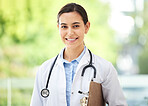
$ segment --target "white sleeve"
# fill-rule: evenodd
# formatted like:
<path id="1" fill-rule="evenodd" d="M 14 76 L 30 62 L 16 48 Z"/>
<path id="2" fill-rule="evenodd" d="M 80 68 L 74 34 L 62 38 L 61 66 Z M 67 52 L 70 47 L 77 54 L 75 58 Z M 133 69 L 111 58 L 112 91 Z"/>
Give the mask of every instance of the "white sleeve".
<path id="1" fill-rule="evenodd" d="M 108 72 L 109 71 L 107 75 L 106 76 L 105 82 L 104 80 L 102 84 L 103 95 L 106 102 L 109 106 L 128 106 L 126 102 L 126 98 L 125 100 L 122 90 L 122 88 L 120 86 L 118 78 L 116 69 L 115 69 L 111 63 L 109 64 L 109 68 Z"/>
<path id="2" fill-rule="evenodd" d="M 40 84 L 41 82 L 40 83 L 41 78 L 39 72 L 41 71 L 38 71 L 36 77 L 34 87 L 32 96 L 30 106 L 43 106 L 42 97 L 41 98 L 40 88 L 38 88 L 42 85 Z"/>

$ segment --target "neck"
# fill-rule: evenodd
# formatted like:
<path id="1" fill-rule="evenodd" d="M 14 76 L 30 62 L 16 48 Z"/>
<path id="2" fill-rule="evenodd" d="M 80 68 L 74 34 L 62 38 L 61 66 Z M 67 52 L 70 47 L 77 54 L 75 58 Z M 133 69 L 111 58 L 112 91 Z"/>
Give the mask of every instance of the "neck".
<path id="1" fill-rule="evenodd" d="M 81 45 L 81 46 L 74 48 L 66 48 L 64 52 L 64 59 L 70 62 L 75 59 L 78 58 L 84 49 L 84 45 Z"/>

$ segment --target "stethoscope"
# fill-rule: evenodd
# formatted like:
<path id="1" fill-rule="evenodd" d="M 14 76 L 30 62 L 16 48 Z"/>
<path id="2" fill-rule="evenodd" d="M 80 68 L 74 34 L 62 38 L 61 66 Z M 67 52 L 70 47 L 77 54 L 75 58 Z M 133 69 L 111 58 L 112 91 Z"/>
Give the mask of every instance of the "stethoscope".
<path id="1" fill-rule="evenodd" d="M 90 50 L 88 49 L 90 56 L 90 60 L 89 64 L 84 67 L 81 74 L 81 82 L 80 91 L 79 89 L 78 93 L 86 95 L 90 92 L 84 93 L 82 90 L 82 79 L 84 75 L 86 69 L 89 68 L 93 68 L 94 72 L 94 75 L 91 81 L 93 81 L 93 78 L 96 78 L 96 69 L 92 64 L 92 54 Z M 47 98 L 48 97 L 50 92 L 49 93 L 48 86 L 49 80 L 54 66 L 57 59 L 58 55 L 57 55 L 53 63 L 49 72 L 49 74 L 46 85 L 46 88 L 42 89 L 41 92 L 41 96 L 45 98 Z"/>

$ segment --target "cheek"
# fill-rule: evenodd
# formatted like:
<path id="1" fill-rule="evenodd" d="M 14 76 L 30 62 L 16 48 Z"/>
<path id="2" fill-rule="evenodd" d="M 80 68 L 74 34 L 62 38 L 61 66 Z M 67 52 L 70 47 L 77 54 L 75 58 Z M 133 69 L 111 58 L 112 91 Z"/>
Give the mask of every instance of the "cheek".
<path id="1" fill-rule="evenodd" d="M 59 30 L 59 33 L 62 38 L 63 35 L 63 31 Z"/>
<path id="2" fill-rule="evenodd" d="M 63 31 L 59 30 L 59 33 L 62 40 L 66 38 L 65 37 L 66 33 Z"/>
<path id="3" fill-rule="evenodd" d="M 85 32 L 86 31 L 83 30 L 79 31 L 79 36 L 81 36 L 83 38 L 85 34 Z"/>

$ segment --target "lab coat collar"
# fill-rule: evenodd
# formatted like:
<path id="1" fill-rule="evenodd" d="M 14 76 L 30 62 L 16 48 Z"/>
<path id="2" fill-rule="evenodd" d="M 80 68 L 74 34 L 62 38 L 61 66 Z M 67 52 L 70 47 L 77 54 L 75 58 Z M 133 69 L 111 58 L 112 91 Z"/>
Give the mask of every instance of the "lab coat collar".
<path id="1" fill-rule="evenodd" d="M 90 60 L 90 55 L 87 47 L 85 53 L 86 54 L 84 54 L 79 63 L 76 71 L 77 73 L 77 71 L 80 67 L 84 65 L 88 65 Z M 62 67 L 64 68 L 62 59 L 61 59 L 60 55 L 63 51 L 65 48 L 63 48 L 60 52 L 58 56 L 56 64 L 57 64 Z M 94 58 L 93 60 L 92 58 L 92 63 L 94 63 Z M 93 56 L 91 57 L 93 58 Z M 93 54 L 92 53 L 92 55 L 93 55 Z"/>
<path id="2" fill-rule="evenodd" d="M 64 68 L 62 58 L 61 60 L 60 54 L 62 54 L 62 52 L 63 52 L 65 48 L 63 48 L 60 52 L 57 59 L 56 66 L 58 63 L 59 66 Z"/>
<path id="3" fill-rule="evenodd" d="M 86 54 L 84 54 L 79 63 L 76 71 L 76 74 L 78 70 L 82 67 L 89 64 L 90 59 L 90 55 L 87 47 L 85 53 Z M 94 60 L 93 58 L 92 60 Z M 92 61 L 92 63 L 93 63 L 93 62 Z"/>

